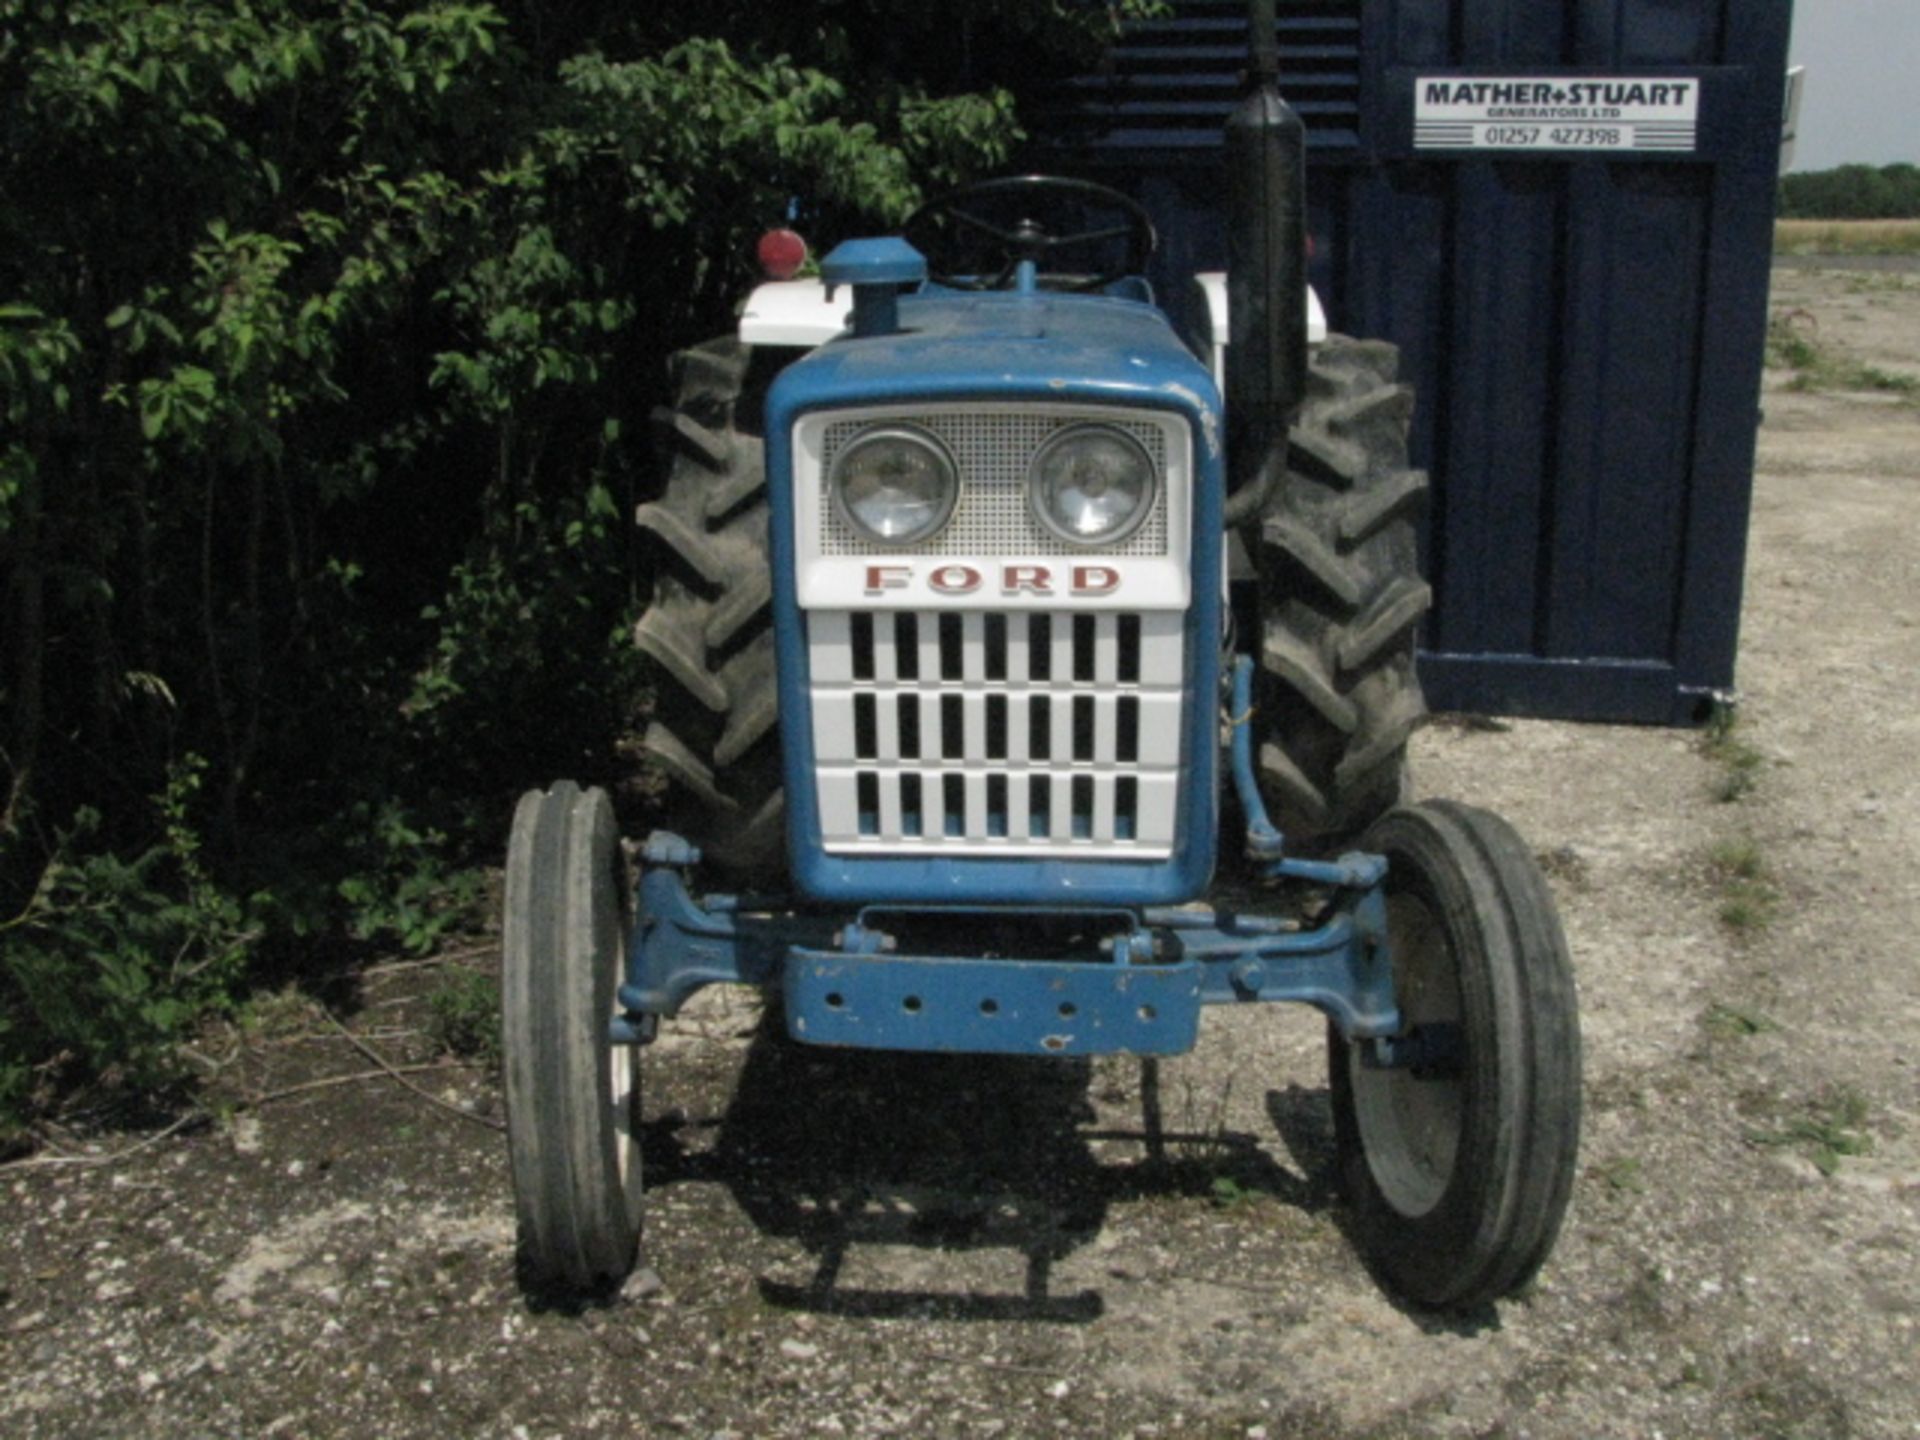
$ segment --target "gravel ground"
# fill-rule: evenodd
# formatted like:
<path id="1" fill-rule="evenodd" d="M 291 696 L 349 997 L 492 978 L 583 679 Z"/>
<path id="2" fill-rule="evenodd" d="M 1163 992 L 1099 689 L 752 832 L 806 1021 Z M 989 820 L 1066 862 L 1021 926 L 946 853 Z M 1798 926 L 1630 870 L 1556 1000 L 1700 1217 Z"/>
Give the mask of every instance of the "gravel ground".
<path id="1" fill-rule="evenodd" d="M 1794 392 L 1770 376 L 1742 658 L 1740 726 L 1717 750 L 1675 731 L 1537 723 L 1437 723 L 1418 739 L 1418 786 L 1504 810 L 1545 858 L 1563 906 L 1583 996 L 1588 1110 L 1580 1178 L 1563 1241 L 1533 1294 L 1464 1320 L 1437 1321 L 1395 1306 L 1356 1261 L 1330 1186 L 1331 1136 L 1319 1023 L 1304 1013 L 1209 1015 L 1198 1052 L 1148 1073 L 1139 1063 L 956 1062 L 807 1052 L 773 1039 L 749 1002 L 710 994 L 649 1053 L 647 1269 L 622 1302 L 578 1311 L 530 1303 L 518 1289 L 496 1085 L 485 1068 L 436 1067 L 301 1090 L 92 1164 L 142 1135 L 102 1136 L 0 1171 L 0 1431 L 9 1435 L 366 1435 L 1541 1436 L 1904 1436 L 1920 1434 L 1920 1090 L 1911 1043 L 1920 1015 L 1911 937 L 1920 929 L 1920 771 L 1920 408 L 1882 394 Z M 1920 274 L 1782 269 L 1774 304 L 1814 316 L 1821 342 L 1894 372 L 1920 365 Z M 253 1097 L 373 1068 L 311 998 L 287 997 L 234 1037 L 223 1092 Z M 450 967 L 492 964 L 483 949 L 436 967 L 381 967 L 322 997 L 381 1056 L 427 1066 L 426 1000 Z M 1165 1144 L 1149 1146 L 1145 1090 L 1157 1090 Z"/>

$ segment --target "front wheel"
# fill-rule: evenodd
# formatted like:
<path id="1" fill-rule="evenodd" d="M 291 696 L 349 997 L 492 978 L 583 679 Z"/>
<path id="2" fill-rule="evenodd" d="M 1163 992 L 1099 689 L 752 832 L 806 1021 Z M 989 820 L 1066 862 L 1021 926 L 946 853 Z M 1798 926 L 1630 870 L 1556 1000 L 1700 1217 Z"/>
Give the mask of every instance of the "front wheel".
<path id="1" fill-rule="evenodd" d="M 1331 1087 L 1341 1177 L 1354 1207 L 1358 1244 L 1369 1263 L 1390 1288 L 1418 1306 L 1467 1311 L 1519 1290 L 1533 1278 L 1555 1242 L 1575 1172 L 1580 1110 L 1580 1039 L 1570 961 L 1552 899 L 1538 866 L 1510 825 L 1485 811 L 1438 800 L 1394 811 L 1370 831 L 1365 847 L 1387 857 L 1386 906 L 1396 1000 L 1416 1062 L 1397 1068 L 1373 1068 L 1366 1045 L 1330 1032 Z"/>
<path id="2" fill-rule="evenodd" d="M 522 1265 L 531 1284 L 588 1292 L 619 1281 L 632 1268 L 638 1241 L 641 1170 L 637 1133 L 639 1062 L 636 1047 L 613 1045 L 610 1033 L 626 951 L 626 886 L 612 807 L 605 792 L 562 782 L 522 797 L 514 815 L 505 876 L 502 1009 L 507 1123 Z"/>

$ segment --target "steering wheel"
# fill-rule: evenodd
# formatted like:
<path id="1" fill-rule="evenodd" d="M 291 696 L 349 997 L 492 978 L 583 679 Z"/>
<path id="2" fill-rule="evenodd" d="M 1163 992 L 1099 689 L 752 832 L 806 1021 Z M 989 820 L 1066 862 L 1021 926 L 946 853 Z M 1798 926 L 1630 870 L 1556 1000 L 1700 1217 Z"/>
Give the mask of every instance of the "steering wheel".
<path id="1" fill-rule="evenodd" d="M 915 211 L 902 226 L 902 236 L 928 257 L 930 279 L 947 287 L 978 291 L 1009 288 L 1022 261 L 1030 261 L 1042 272 L 1057 253 L 1124 240 L 1126 248 L 1117 264 L 1108 256 L 1106 266 L 1090 274 L 1076 272 L 1070 281 L 1050 287 L 1078 291 L 1095 291 L 1129 275 L 1143 273 L 1158 241 L 1149 213 L 1130 197 L 1111 187 L 1080 179 L 1032 174 L 976 182 L 932 199 Z M 1116 224 L 1055 233 L 1041 219 L 1051 210 L 1056 216 L 1069 205 L 1110 214 Z M 968 231 L 992 245 L 1001 268 L 990 274 L 961 269 L 961 258 L 969 254 L 956 232 Z"/>

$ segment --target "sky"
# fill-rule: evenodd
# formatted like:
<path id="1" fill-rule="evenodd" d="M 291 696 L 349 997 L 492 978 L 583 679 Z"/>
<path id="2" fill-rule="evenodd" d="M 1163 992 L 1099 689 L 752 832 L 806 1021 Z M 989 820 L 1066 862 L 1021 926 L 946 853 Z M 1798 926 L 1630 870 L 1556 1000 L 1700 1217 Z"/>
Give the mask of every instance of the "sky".
<path id="1" fill-rule="evenodd" d="M 1920 163 L 1920 0 L 1795 0 L 1791 63 L 1808 67 L 1794 168 L 1798 171 L 1822 170 L 1849 163 L 1883 165 L 1901 161 Z"/>

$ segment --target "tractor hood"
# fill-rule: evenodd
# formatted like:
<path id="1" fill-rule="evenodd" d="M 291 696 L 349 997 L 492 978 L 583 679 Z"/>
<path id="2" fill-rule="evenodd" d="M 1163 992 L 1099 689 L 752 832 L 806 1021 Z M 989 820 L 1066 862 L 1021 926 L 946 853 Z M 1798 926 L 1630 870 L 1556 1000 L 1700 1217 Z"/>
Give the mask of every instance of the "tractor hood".
<path id="1" fill-rule="evenodd" d="M 774 619 L 791 875 L 809 900 L 866 904 L 1046 904 L 1095 907 L 1181 904 L 1205 891 L 1216 851 L 1218 650 L 1223 624 L 1221 401 L 1212 379 L 1152 305 L 1116 297 L 1049 293 L 928 291 L 900 298 L 884 332 L 840 336 L 783 368 L 767 396 L 765 436 Z M 1178 457 L 1180 521 L 1168 524 L 1166 557 L 1185 570 L 1181 585 L 1097 597 L 1053 589 L 1046 575 L 1076 559 L 1098 566 L 1099 558 L 1030 547 L 1024 522 L 992 523 L 967 539 L 898 555 L 862 552 L 871 565 L 950 569 L 1013 563 L 1027 588 L 968 599 L 921 589 L 907 595 L 859 587 L 802 606 L 802 565 L 818 558 L 819 446 L 836 410 L 945 419 L 977 409 L 987 420 L 972 443 L 1011 446 L 1026 406 L 1083 421 L 1095 406 L 1149 412 Z M 1114 698 L 1154 702 L 1154 717 L 1137 723 L 1160 749 L 1119 760 L 1117 718 L 1109 755 L 1096 719 L 1093 765 L 1021 755 L 1008 816 L 1078 815 L 1085 834 L 997 847 L 990 820 L 956 838 L 935 819 L 931 835 L 901 828 L 888 844 L 864 844 L 859 826 L 864 784 L 885 812 L 906 816 L 908 771 L 925 803 L 961 815 L 949 778 L 990 808 L 995 761 L 945 759 L 946 697 L 984 704 L 986 686 L 1004 690 L 1013 726 L 1034 723 L 1026 702 L 1044 692 L 1066 717 L 1072 693 L 1090 702 L 1103 673 Z M 1003 616 L 1051 610 L 1061 618 L 1060 637 L 1119 635 L 1123 613 L 1139 628 L 1140 675 L 1121 686 L 1117 658 L 1079 689 L 1025 672 L 1028 638 L 998 680 L 970 679 L 965 686 L 900 677 L 887 659 L 885 681 L 853 683 L 854 616 L 900 612 L 917 634 L 946 634 L 935 613 Z M 885 764 L 859 760 L 853 690 L 877 696 L 885 688 L 884 717 L 905 696 L 929 705 L 925 760 L 889 750 Z M 1100 830 L 1152 810 L 1151 846 Z M 1007 448 L 997 474 L 1024 475 L 1026 452 Z M 903 633 L 898 622 L 871 629 L 883 651 Z M 1034 809 L 1035 781 L 1046 781 L 1047 797 Z M 1013 504 L 1024 515 L 1024 485 Z M 1072 749 L 1062 729 L 1059 756 Z"/>
<path id="2" fill-rule="evenodd" d="M 1180 409 L 1201 418 L 1203 431 L 1215 430 L 1221 405 L 1212 377 L 1179 340 L 1165 316 L 1153 306 L 1130 300 L 1049 292 L 976 294 L 937 291 L 901 299 L 897 332 L 862 338 L 843 335 L 790 367 L 779 382 L 791 408 L 882 403 L 897 399 L 1028 398 L 1099 400 Z"/>

